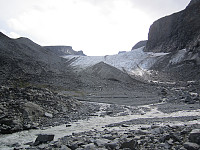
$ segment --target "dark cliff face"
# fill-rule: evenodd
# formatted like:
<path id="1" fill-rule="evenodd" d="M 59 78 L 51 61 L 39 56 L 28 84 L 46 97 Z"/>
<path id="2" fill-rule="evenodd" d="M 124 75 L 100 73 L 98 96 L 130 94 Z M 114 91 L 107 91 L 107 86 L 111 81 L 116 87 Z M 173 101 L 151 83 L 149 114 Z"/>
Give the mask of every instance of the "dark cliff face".
<path id="1" fill-rule="evenodd" d="M 192 0 L 185 10 L 182 11 L 160 19 L 154 22 L 151 26 L 149 31 L 148 40 L 145 51 L 162 52 L 171 52 L 186 48 L 189 49 L 193 49 L 194 47 L 198 47 L 200 38 L 200 1 L 198 0 Z"/>
<path id="2" fill-rule="evenodd" d="M 148 40 L 144 51 L 155 52 L 167 52 L 168 54 L 163 57 L 155 63 L 151 69 L 166 74 L 169 78 L 173 78 L 177 81 L 178 80 L 200 80 L 200 75 L 199 77 L 200 69 L 200 0 L 192 0 L 189 4 L 184 10 L 162 18 L 154 22 L 151 26 L 149 31 Z"/>
<path id="3" fill-rule="evenodd" d="M 59 56 L 68 55 L 79 55 L 84 56 L 86 55 L 82 52 L 84 51 L 77 51 L 73 50 L 71 46 L 45 46 L 44 48 L 50 51 Z"/>
<path id="4" fill-rule="evenodd" d="M 193 5 L 199 2 L 200 2 L 200 0 L 191 0 L 188 6 L 188 7 Z"/>

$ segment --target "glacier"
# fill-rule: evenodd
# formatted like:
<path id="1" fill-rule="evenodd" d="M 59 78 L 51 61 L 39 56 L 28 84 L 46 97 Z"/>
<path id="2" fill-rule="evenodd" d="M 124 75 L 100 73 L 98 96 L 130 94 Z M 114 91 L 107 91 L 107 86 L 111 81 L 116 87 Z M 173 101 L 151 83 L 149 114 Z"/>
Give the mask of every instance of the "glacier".
<path id="1" fill-rule="evenodd" d="M 161 53 L 145 52 L 143 51 L 144 47 L 140 47 L 142 48 L 135 49 L 127 52 L 114 55 L 98 56 L 84 56 L 66 55 L 61 57 L 68 59 L 70 63 L 70 65 L 74 67 L 76 71 L 81 71 L 96 64 L 100 62 L 103 62 L 117 68 L 122 71 L 127 73 L 131 75 L 142 76 L 145 74 L 143 73 L 150 73 L 149 70 L 158 59 L 168 54 L 169 53 Z"/>

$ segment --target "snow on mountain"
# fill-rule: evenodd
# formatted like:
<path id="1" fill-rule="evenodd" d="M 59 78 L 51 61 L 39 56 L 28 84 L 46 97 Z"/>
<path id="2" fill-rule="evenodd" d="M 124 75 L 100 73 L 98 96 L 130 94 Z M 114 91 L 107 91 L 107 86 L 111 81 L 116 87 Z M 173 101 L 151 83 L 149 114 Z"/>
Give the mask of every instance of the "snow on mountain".
<path id="1" fill-rule="evenodd" d="M 68 62 L 70 62 L 70 65 L 76 68 L 76 70 L 80 71 L 92 66 L 100 62 L 103 62 L 115 67 L 119 69 L 132 75 L 137 75 L 141 76 L 145 73 L 143 72 L 147 72 L 150 67 L 156 62 L 156 60 L 165 55 L 169 53 L 161 53 L 145 52 L 143 51 L 144 47 L 142 47 L 131 51 L 114 55 L 98 56 L 77 56 L 71 55 L 63 56 L 63 58 L 65 58 L 69 60 Z"/>

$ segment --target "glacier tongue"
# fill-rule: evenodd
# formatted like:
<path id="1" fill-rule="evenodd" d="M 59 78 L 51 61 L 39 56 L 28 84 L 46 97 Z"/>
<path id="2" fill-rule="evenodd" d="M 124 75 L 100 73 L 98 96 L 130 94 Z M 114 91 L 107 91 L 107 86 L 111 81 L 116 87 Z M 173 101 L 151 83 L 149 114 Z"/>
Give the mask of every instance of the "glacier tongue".
<path id="1" fill-rule="evenodd" d="M 147 73 L 149 68 L 155 63 L 157 59 L 169 53 L 161 53 L 145 52 L 143 51 L 144 47 L 143 47 L 127 52 L 114 55 L 98 56 L 81 56 L 67 55 L 62 57 L 65 58 L 69 60 L 71 66 L 75 67 L 78 71 L 80 71 L 92 66 L 100 62 L 103 62 L 108 64 L 132 75 L 136 75 L 141 76 L 145 73 L 143 72 Z"/>

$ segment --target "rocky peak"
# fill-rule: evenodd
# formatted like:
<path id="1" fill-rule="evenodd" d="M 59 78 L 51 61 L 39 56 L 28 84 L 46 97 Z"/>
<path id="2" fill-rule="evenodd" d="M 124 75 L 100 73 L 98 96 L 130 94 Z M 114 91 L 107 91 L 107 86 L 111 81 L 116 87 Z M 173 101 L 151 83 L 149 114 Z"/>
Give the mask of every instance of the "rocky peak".
<path id="1" fill-rule="evenodd" d="M 1 32 L 0 33 L 0 37 L 1 41 L 4 40 L 10 40 L 10 38 Z"/>
<path id="2" fill-rule="evenodd" d="M 200 0 L 191 0 L 188 6 L 186 7 L 189 7 L 200 2 Z"/>
<path id="3" fill-rule="evenodd" d="M 1 39 L 3 37 L 7 37 L 1 32 L 0 31 L 0 35 Z"/>

